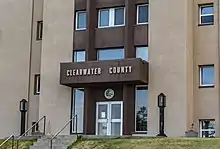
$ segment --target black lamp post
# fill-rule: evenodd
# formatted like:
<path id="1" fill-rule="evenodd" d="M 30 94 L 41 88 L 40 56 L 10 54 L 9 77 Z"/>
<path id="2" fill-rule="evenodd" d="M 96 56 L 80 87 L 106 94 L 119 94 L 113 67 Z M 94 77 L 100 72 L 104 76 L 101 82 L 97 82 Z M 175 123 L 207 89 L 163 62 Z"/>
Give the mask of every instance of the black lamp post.
<path id="1" fill-rule="evenodd" d="M 20 102 L 19 111 L 20 109 L 21 115 L 21 123 L 20 134 L 21 136 L 24 132 L 25 134 L 25 120 L 26 122 L 25 118 L 26 119 L 27 105 L 27 101 L 24 99 L 23 98 Z"/>
<path id="2" fill-rule="evenodd" d="M 160 114 L 159 115 L 159 134 L 156 136 L 161 137 L 167 137 L 165 133 L 164 132 L 164 110 L 166 106 L 166 96 L 162 93 L 161 92 L 158 96 L 158 105 Z"/>

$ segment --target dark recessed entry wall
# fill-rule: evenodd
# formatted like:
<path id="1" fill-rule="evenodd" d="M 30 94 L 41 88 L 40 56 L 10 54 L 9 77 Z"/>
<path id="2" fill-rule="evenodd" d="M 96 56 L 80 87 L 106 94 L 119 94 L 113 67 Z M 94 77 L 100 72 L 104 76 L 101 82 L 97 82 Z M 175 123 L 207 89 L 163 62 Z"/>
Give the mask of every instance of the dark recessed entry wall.
<path id="1" fill-rule="evenodd" d="M 148 25 L 136 26 L 136 4 L 148 3 L 148 0 L 76 0 L 75 6 L 75 10 L 87 10 L 87 27 L 86 31 L 74 31 L 74 42 L 73 49 L 86 49 L 86 60 L 89 61 L 96 60 L 96 48 L 102 48 L 124 46 L 125 52 L 125 58 L 135 58 L 135 46 L 140 45 L 148 45 Z M 122 84 L 118 86 L 113 86 L 113 88 L 117 89 L 117 98 L 121 98 L 116 100 L 123 100 L 123 114 L 124 112 L 123 121 L 123 135 L 131 135 L 135 130 L 135 85 L 128 85 Z M 84 115 L 84 133 L 93 135 L 95 134 L 96 106 L 96 101 L 100 101 L 105 100 L 102 95 L 104 89 L 92 87 L 86 87 L 85 90 Z M 113 7 L 116 6 L 125 6 L 126 12 L 126 17 L 125 26 L 121 27 L 116 27 L 101 29 L 97 28 L 98 20 L 98 8 L 106 7 Z"/>
<path id="2" fill-rule="evenodd" d="M 105 86 L 86 88 L 85 91 L 84 112 L 84 134 L 91 135 L 95 135 L 96 131 L 96 102 L 111 101 L 123 101 L 123 135 L 130 135 L 135 132 L 135 89 L 134 85 L 121 85 L 109 86 L 103 85 Z M 115 95 L 113 99 L 109 100 L 104 97 L 104 93 L 107 88 L 111 88 L 115 91 Z"/>

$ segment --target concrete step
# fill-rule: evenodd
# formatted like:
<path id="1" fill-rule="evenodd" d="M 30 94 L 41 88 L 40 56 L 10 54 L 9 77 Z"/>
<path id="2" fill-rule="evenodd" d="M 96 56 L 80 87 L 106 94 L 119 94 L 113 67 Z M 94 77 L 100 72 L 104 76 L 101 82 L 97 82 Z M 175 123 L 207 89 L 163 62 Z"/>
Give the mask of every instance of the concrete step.
<path id="1" fill-rule="evenodd" d="M 49 146 L 31 146 L 30 149 L 51 149 Z M 67 149 L 67 146 L 53 146 L 52 149 L 63 149 Z"/>
<path id="2" fill-rule="evenodd" d="M 69 146 L 77 140 L 77 136 L 73 135 L 59 135 L 61 136 L 57 136 L 52 142 L 53 142 L 53 149 L 67 149 L 68 147 Z M 29 148 L 31 149 L 50 149 L 50 140 L 52 136 L 42 136 L 38 141 L 33 144 L 34 145 Z"/>
<path id="3" fill-rule="evenodd" d="M 75 141 L 76 140 L 68 141 L 55 141 L 57 140 L 53 141 L 53 145 L 68 145 L 66 146 L 73 144 L 71 143 Z M 38 142 L 34 143 L 34 146 L 46 146 L 50 145 L 50 144 L 49 140 L 48 142 L 44 141 L 46 142 Z"/>
<path id="4" fill-rule="evenodd" d="M 41 138 L 41 136 L 24 136 L 19 140 L 32 140 Z M 15 136 L 15 140 L 16 140 L 21 136 Z"/>
<path id="5" fill-rule="evenodd" d="M 31 135 L 34 136 L 43 136 L 45 134 L 43 133 L 38 131 L 36 132 L 32 132 Z"/>

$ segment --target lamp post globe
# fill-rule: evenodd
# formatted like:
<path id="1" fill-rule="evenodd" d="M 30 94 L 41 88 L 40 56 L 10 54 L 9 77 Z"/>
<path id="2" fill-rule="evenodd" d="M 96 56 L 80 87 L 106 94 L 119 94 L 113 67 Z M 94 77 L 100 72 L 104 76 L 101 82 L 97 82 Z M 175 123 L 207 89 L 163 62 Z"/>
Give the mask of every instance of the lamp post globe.
<path id="1" fill-rule="evenodd" d="M 23 98 L 20 102 L 20 104 L 19 108 L 20 112 L 26 112 L 27 110 L 27 101 L 24 99 Z"/>
<path id="2" fill-rule="evenodd" d="M 26 119 L 26 115 L 28 104 L 27 100 L 23 99 L 20 101 L 19 108 L 19 110 L 21 114 L 21 118 L 20 131 L 20 135 L 21 135 L 25 133 L 25 127 Z"/>

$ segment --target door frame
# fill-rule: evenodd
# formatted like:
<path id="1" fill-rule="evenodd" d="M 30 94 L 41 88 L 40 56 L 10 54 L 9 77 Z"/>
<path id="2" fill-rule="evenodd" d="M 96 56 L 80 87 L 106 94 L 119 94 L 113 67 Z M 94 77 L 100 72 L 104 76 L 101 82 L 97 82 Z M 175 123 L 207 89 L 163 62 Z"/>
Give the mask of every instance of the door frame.
<path id="1" fill-rule="evenodd" d="M 99 121 L 98 116 L 98 106 L 101 105 L 107 105 L 107 130 L 107 135 L 111 136 L 111 122 L 112 120 L 108 120 L 109 119 L 110 119 L 111 115 L 111 105 L 114 104 L 120 104 L 121 106 L 121 121 L 120 121 L 121 123 L 120 136 L 124 135 L 123 134 L 123 114 L 124 116 L 123 109 L 123 101 L 106 101 L 102 102 L 96 102 L 96 123 L 95 121 L 96 125 L 95 123 L 96 127 L 95 134 L 98 135 L 98 119 Z"/>

